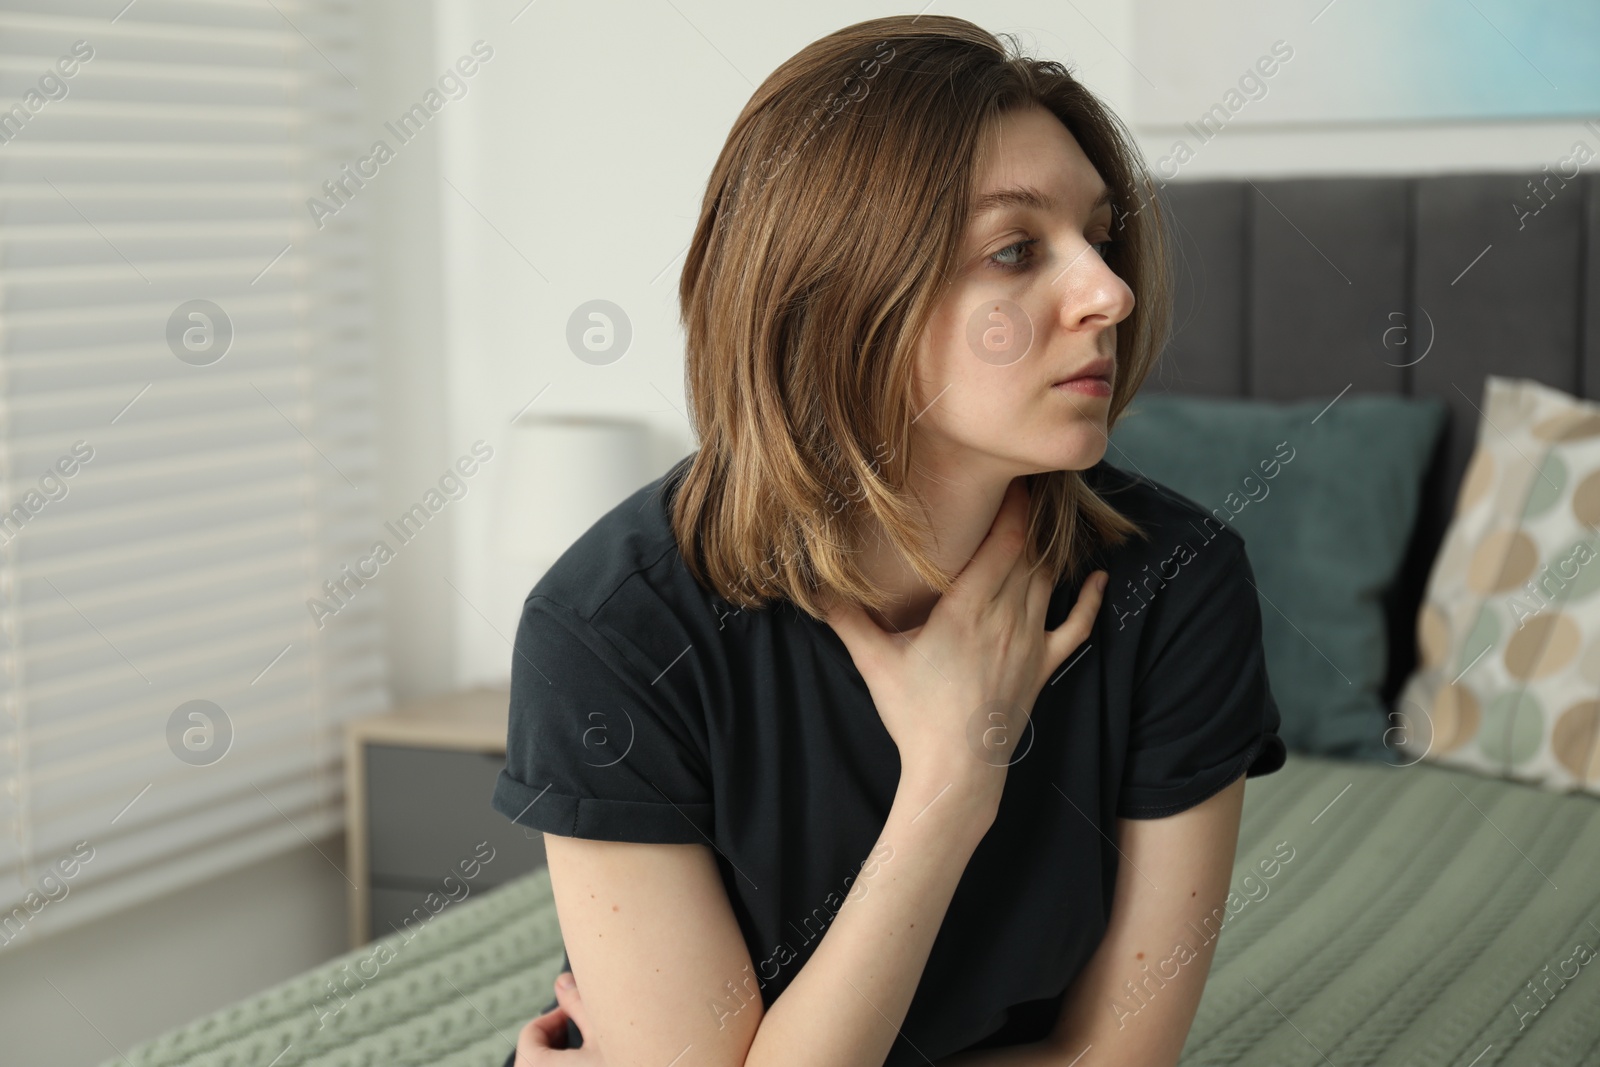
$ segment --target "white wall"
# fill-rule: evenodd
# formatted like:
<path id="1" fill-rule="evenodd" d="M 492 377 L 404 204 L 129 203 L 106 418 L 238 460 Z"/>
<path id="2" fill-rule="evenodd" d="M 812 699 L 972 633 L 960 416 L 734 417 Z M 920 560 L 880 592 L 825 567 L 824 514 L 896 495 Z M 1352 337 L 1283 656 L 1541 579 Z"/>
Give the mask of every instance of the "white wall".
<path id="1" fill-rule="evenodd" d="M 1600 135 L 1577 119 L 1504 122 L 1394 123 L 1313 128 L 1285 124 L 1225 130 L 1181 168 L 1179 181 L 1227 178 L 1326 175 L 1427 174 L 1458 172 L 1506 171 L 1534 173 L 1547 163 L 1553 168 L 1568 155 L 1575 140 L 1586 140 L 1592 149 L 1600 146 Z M 1175 141 L 1186 133 L 1181 126 L 1145 124 L 1134 130 L 1147 160 L 1156 161 L 1169 154 Z"/>
<path id="2" fill-rule="evenodd" d="M 457 118 L 446 109 L 403 147 L 383 126 L 420 98 L 436 78 L 437 39 L 436 0 L 361 0 L 370 58 L 361 89 L 372 139 L 381 138 L 395 147 L 396 156 L 362 192 L 373 244 L 372 335 L 377 355 L 381 477 L 380 515 L 389 520 L 405 512 L 464 448 L 447 415 L 450 393 L 456 386 L 448 355 L 441 201 L 448 192 L 439 181 L 443 126 Z M 391 694 L 400 704 L 451 689 L 457 672 L 451 638 L 456 595 L 444 579 L 455 572 L 458 542 L 450 510 L 428 523 L 381 573 Z M 472 103 L 471 96 L 451 106 Z"/>

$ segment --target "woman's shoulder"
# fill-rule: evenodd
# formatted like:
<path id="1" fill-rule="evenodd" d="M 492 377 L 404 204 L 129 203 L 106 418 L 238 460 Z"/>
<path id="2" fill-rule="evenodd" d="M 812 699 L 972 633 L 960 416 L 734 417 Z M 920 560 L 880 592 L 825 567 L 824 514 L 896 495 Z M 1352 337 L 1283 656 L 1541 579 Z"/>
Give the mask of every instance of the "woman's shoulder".
<path id="1" fill-rule="evenodd" d="M 1148 536 L 1130 536 L 1097 552 L 1094 566 L 1106 568 L 1111 578 L 1106 595 L 1120 621 L 1144 613 L 1141 608 L 1152 599 L 1160 601 L 1159 608 L 1143 621 L 1175 626 L 1216 594 L 1254 595 L 1254 577 L 1243 536 L 1218 513 L 1164 483 L 1104 461 L 1085 471 L 1085 481 L 1111 506 L 1138 525 Z"/>
<path id="2" fill-rule="evenodd" d="M 670 524 L 669 495 L 673 480 L 680 475 L 687 460 L 680 460 L 664 473 L 639 488 L 602 515 L 569 545 L 537 581 L 527 597 L 557 604 L 591 624 L 600 617 L 621 615 L 633 625 L 646 627 L 682 610 L 704 611 L 706 596 L 688 572 Z"/>
<path id="3" fill-rule="evenodd" d="M 1242 553 L 1246 544 L 1242 535 L 1219 516 L 1217 508 L 1211 508 L 1135 470 L 1127 470 L 1104 459 L 1083 472 L 1085 483 L 1107 503 L 1150 534 L 1148 540 L 1131 536 L 1119 548 L 1134 553 L 1145 552 L 1166 556 L 1179 541 L 1209 543 L 1220 537 L 1229 548 Z"/>

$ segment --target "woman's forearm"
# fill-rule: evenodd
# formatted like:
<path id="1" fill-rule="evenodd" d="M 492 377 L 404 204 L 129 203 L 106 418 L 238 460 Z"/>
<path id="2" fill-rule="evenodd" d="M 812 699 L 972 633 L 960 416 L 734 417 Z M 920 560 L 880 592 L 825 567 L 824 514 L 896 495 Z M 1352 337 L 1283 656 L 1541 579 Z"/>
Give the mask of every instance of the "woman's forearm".
<path id="1" fill-rule="evenodd" d="M 812 955 L 764 1015 L 745 1060 L 745 1067 L 880 1067 L 898 1033 L 923 972 L 933 942 L 968 860 L 993 820 L 999 796 L 990 786 L 966 774 L 949 776 L 918 774 L 903 776 L 873 854 L 878 866 L 858 880 Z"/>

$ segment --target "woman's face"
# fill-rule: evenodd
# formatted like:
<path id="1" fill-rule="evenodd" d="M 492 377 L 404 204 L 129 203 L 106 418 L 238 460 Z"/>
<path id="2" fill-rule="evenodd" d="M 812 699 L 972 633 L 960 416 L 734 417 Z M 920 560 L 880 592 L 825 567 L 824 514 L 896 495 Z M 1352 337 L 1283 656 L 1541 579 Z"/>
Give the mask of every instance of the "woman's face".
<path id="1" fill-rule="evenodd" d="M 918 349 L 913 437 L 917 461 L 939 471 L 986 478 L 1092 467 L 1104 454 L 1111 387 L 1115 382 L 1116 326 L 1134 307 L 1133 291 L 1101 258 L 1113 234 L 1113 213 L 1103 181 L 1068 130 L 1049 111 L 1036 106 L 1002 115 L 995 149 L 978 174 L 978 193 L 956 268 Z M 1053 384 L 1085 372 L 1103 377 L 1063 386 Z"/>

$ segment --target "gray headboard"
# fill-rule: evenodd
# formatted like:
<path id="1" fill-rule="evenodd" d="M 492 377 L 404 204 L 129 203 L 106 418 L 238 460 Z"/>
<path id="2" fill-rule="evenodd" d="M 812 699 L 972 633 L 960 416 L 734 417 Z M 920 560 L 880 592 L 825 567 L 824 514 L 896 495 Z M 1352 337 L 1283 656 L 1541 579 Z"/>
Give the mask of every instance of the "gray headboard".
<path id="1" fill-rule="evenodd" d="M 1145 391 L 1296 401 L 1350 392 L 1441 396 L 1449 405 L 1449 424 L 1428 475 L 1421 515 L 1401 580 L 1389 601 L 1391 660 L 1384 695 L 1391 701 L 1415 664 L 1415 613 L 1472 449 L 1486 374 L 1528 378 L 1580 396 L 1600 399 L 1600 174 L 1562 178 L 1553 164 L 1538 172 L 1171 183 L 1159 193 L 1173 237 L 1176 296 L 1173 339 Z"/>

